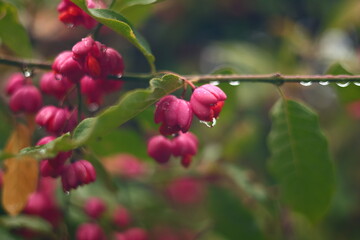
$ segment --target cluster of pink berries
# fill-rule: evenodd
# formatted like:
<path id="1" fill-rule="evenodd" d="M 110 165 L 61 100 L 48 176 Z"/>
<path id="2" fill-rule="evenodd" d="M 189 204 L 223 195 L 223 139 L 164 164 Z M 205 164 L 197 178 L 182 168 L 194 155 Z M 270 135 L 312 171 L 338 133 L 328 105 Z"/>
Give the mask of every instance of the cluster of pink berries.
<path id="1" fill-rule="evenodd" d="M 43 145 L 52 141 L 58 136 L 64 133 L 71 132 L 77 125 L 80 119 L 78 119 L 78 110 L 70 105 L 66 107 L 62 106 L 64 99 L 68 97 L 75 84 L 80 83 L 82 93 L 86 98 L 88 104 L 96 103 L 100 105 L 104 94 L 121 89 L 122 82 L 107 79 L 107 75 L 122 75 L 124 68 L 123 59 L 117 51 L 87 37 L 73 46 L 72 51 L 66 51 L 59 54 L 52 65 L 53 71 L 43 74 L 40 80 L 40 87 L 42 92 L 55 97 L 60 101 L 60 106 L 49 105 L 41 107 L 43 104 L 42 95 L 39 89 L 32 84 L 31 78 L 25 76 L 19 73 L 14 74 L 10 77 L 6 86 L 6 92 L 10 97 L 9 107 L 14 113 L 36 114 L 35 120 L 37 124 L 45 129 L 48 135 L 38 141 L 37 145 Z M 66 164 L 67 160 L 72 156 L 72 152 L 61 152 L 53 158 L 41 160 L 40 169 L 41 176 L 46 177 L 61 178 L 64 191 L 68 191 L 82 185 L 95 181 L 96 177 L 95 170 L 91 163 L 85 160 L 79 160 Z"/>
<path id="2" fill-rule="evenodd" d="M 57 8 L 59 15 L 58 17 L 60 21 L 71 27 L 74 26 L 82 25 L 87 28 L 90 29 L 96 26 L 97 22 L 86 13 L 80 8 L 69 0 L 62 0 L 59 4 Z M 106 8 L 106 6 L 102 1 L 98 0 L 87 0 L 86 3 L 88 8 Z"/>
<path id="3" fill-rule="evenodd" d="M 98 220 L 103 222 L 106 217 L 107 208 L 105 203 L 101 198 L 93 197 L 88 199 L 85 203 L 84 210 L 87 215 L 92 221 L 88 223 L 84 223 L 78 226 L 76 233 L 76 240 L 103 240 L 108 239 L 105 233 L 100 225 L 96 221 Z M 110 225 L 113 225 L 117 232 L 112 233 L 113 239 L 118 240 L 147 240 L 149 239 L 147 231 L 141 228 L 137 227 L 130 227 L 132 221 L 131 216 L 126 208 L 122 206 L 117 206 L 115 210 L 110 213 Z"/>
<path id="4" fill-rule="evenodd" d="M 154 116 L 155 123 L 161 123 L 159 131 L 162 135 L 155 136 L 150 139 L 148 143 L 148 154 L 159 163 L 163 164 L 168 162 L 171 156 L 181 157 L 181 163 L 184 167 L 188 167 L 192 161 L 192 157 L 197 153 L 198 143 L 196 136 L 188 131 L 191 125 L 194 115 L 201 121 L 211 122 L 218 118 L 226 99 L 226 94 L 219 88 L 210 84 L 206 84 L 194 89 L 189 102 L 171 95 L 165 96 L 156 104 L 155 117 Z M 167 135 L 174 135 L 172 139 L 166 138 Z"/>
<path id="5" fill-rule="evenodd" d="M 64 79 L 73 83 L 81 82 L 81 92 L 86 98 L 88 104 L 101 104 L 104 95 L 114 91 L 119 91 L 123 83 L 122 81 L 108 79 L 108 75 L 113 75 L 122 76 L 124 69 L 124 63 L 121 55 L 114 49 L 107 47 L 89 36 L 89 37 L 84 38 L 79 42 L 73 46 L 72 51 L 65 51 L 59 54 L 54 61 L 52 67 L 57 78 Z"/>

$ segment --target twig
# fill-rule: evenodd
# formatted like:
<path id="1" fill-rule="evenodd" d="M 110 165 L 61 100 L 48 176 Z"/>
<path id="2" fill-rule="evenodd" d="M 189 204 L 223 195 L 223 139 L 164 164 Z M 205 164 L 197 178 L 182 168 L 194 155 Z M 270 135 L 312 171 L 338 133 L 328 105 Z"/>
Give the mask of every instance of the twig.
<path id="1" fill-rule="evenodd" d="M 123 76 L 109 76 L 108 78 L 115 80 L 147 82 L 154 77 L 160 77 L 166 74 L 175 74 L 194 83 L 206 83 L 215 81 L 228 83 L 235 82 L 270 83 L 277 85 L 281 85 L 284 83 L 315 82 L 343 83 L 348 82 L 360 82 L 360 75 L 289 75 L 284 75 L 280 73 L 262 74 L 243 74 L 221 75 L 179 75 L 170 71 L 161 71 L 153 74 L 131 73 L 124 74 Z M 0 64 L 12 66 L 16 66 L 22 68 L 36 68 L 46 70 L 51 70 L 51 64 L 32 61 L 26 61 L 8 58 L 0 57 Z"/>

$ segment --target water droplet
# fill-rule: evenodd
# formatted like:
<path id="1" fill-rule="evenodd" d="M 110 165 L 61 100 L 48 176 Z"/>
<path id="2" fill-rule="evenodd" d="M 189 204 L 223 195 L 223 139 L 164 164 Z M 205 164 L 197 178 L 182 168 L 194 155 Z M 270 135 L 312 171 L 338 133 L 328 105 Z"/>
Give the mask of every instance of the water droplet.
<path id="1" fill-rule="evenodd" d="M 70 191 L 65 191 L 65 195 L 69 196 L 70 195 Z"/>
<path id="2" fill-rule="evenodd" d="M 320 81 L 319 84 L 323 86 L 329 85 L 329 81 Z"/>
<path id="3" fill-rule="evenodd" d="M 341 83 L 335 83 L 340 87 L 346 87 L 350 85 L 350 82 L 345 82 Z"/>
<path id="4" fill-rule="evenodd" d="M 67 26 L 65 27 L 70 28 L 74 28 L 75 25 L 71 23 L 65 25 Z"/>
<path id="5" fill-rule="evenodd" d="M 312 82 L 310 81 L 302 81 L 299 83 L 303 86 L 311 86 L 312 84 Z"/>
<path id="6" fill-rule="evenodd" d="M 215 86 L 219 85 L 221 83 L 218 81 L 213 81 L 209 83 Z"/>
<path id="7" fill-rule="evenodd" d="M 200 121 L 200 123 L 204 124 L 208 127 L 211 128 L 215 126 L 216 124 L 216 120 L 214 117 L 211 122 L 205 121 Z"/>
<path id="8" fill-rule="evenodd" d="M 116 75 L 116 77 L 120 78 L 124 75 L 123 74 L 120 74 Z"/>
<path id="9" fill-rule="evenodd" d="M 95 103 L 92 103 L 88 105 L 88 109 L 90 112 L 94 112 L 98 110 L 99 109 L 99 105 Z"/>
<path id="10" fill-rule="evenodd" d="M 360 82 L 353 82 L 354 85 L 359 86 L 360 86 Z"/>
<path id="11" fill-rule="evenodd" d="M 228 83 L 232 86 L 236 86 L 240 85 L 240 82 L 238 81 L 231 81 Z"/>
<path id="12" fill-rule="evenodd" d="M 23 73 L 26 78 L 33 76 L 32 75 L 32 71 L 28 69 L 24 69 Z"/>

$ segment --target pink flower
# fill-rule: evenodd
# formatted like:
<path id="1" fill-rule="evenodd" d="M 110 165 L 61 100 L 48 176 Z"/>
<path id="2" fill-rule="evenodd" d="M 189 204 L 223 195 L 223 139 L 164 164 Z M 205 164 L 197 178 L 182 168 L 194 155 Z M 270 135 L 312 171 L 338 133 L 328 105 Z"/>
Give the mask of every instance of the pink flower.
<path id="1" fill-rule="evenodd" d="M 190 103 L 184 100 L 179 99 L 172 95 L 168 95 L 160 99 L 160 101 L 156 104 L 155 117 L 155 123 L 162 123 L 159 130 L 161 134 L 166 135 L 170 135 L 179 132 L 179 131 L 186 132 L 189 130 L 192 120 L 192 111 L 190 105 Z"/>
<path id="2" fill-rule="evenodd" d="M 192 94 L 190 101 L 191 107 L 194 113 L 198 118 L 199 120 L 206 121 L 212 121 L 218 117 L 220 113 L 226 99 L 226 94 L 219 88 L 215 86 L 210 84 L 206 84 L 196 88 Z"/>

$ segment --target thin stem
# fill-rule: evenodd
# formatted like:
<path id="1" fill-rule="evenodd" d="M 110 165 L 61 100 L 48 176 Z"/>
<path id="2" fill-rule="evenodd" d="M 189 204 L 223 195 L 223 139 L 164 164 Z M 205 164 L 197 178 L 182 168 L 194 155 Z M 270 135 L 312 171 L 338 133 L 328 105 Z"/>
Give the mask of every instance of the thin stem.
<path id="1" fill-rule="evenodd" d="M 35 62 L 31 61 L 23 61 L 15 59 L 6 58 L 0 57 L 0 64 L 5 65 L 14 66 L 22 68 L 22 69 L 27 67 L 28 68 L 36 68 L 40 69 L 49 70 L 51 69 L 51 64 Z"/>
<path id="2" fill-rule="evenodd" d="M 82 99 L 81 88 L 81 84 L 79 81 L 77 84 L 76 82 L 77 96 L 78 112 L 78 114 L 77 119 L 79 123 L 81 121 L 82 111 Z"/>
<path id="3" fill-rule="evenodd" d="M 160 77 L 166 74 L 173 74 L 178 76 L 183 79 L 187 79 L 193 83 L 206 83 L 214 81 L 223 82 L 241 82 L 264 83 L 268 83 L 278 85 L 285 83 L 313 82 L 327 82 L 331 83 L 342 82 L 360 82 L 360 75 L 290 75 L 284 75 L 280 73 L 264 74 L 251 74 L 215 75 L 181 75 L 168 71 L 162 71 L 151 74 L 133 73 L 127 73 L 120 77 L 118 76 L 109 76 L 109 78 L 114 80 L 129 81 L 146 82 L 155 77 Z M 0 64 L 12 66 L 16 66 L 22 68 L 26 67 L 29 68 L 36 68 L 46 70 L 51 70 L 51 64 L 32 61 L 26 61 L 8 58 L 0 57 Z"/>

